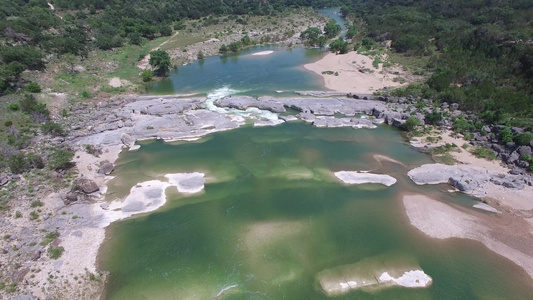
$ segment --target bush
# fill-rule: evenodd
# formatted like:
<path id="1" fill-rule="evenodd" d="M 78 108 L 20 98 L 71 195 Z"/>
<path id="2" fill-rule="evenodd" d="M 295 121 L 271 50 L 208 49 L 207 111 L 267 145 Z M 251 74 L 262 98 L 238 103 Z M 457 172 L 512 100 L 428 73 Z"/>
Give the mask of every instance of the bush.
<path id="1" fill-rule="evenodd" d="M 533 134 L 529 133 L 521 133 L 517 135 L 516 135 L 513 140 L 519 145 L 528 145 L 532 140 L 533 142 Z"/>
<path id="2" fill-rule="evenodd" d="M 61 256 L 64 251 L 64 249 L 61 245 L 60 247 L 49 247 L 47 251 L 51 259 L 57 259 Z"/>
<path id="3" fill-rule="evenodd" d="M 81 93 L 81 97 L 85 99 L 90 98 L 91 96 L 89 92 L 85 90 L 84 89 Z"/>
<path id="4" fill-rule="evenodd" d="M 197 59 L 200 60 L 201 60 L 205 59 L 205 55 L 202 50 L 200 50 L 197 55 Z"/>
<path id="5" fill-rule="evenodd" d="M 476 147 L 473 152 L 474 155 L 479 158 L 485 158 L 490 160 L 494 160 L 497 158 L 496 155 L 492 149 L 481 147 Z"/>
<path id="6" fill-rule="evenodd" d="M 13 122 L 9 120 L 4 123 L 5 127 L 9 127 L 13 125 Z"/>
<path id="7" fill-rule="evenodd" d="M 153 71 L 147 69 L 142 72 L 141 77 L 143 82 L 148 82 L 152 80 L 153 78 Z"/>
<path id="8" fill-rule="evenodd" d="M 228 46 L 224 44 L 223 43 L 219 49 L 219 53 L 222 53 L 223 54 L 228 52 L 229 50 Z"/>
<path id="9" fill-rule="evenodd" d="M 426 113 L 425 118 L 426 123 L 432 125 L 434 125 L 444 120 L 442 113 L 435 110 L 434 110 L 430 113 Z M 418 102 L 421 103 L 425 103 L 423 102 Z"/>
<path id="10" fill-rule="evenodd" d="M 409 117 L 404 124 L 402 124 L 400 128 L 403 130 L 408 131 L 413 131 L 416 127 L 420 125 L 420 120 L 414 117 Z"/>
<path id="11" fill-rule="evenodd" d="M 27 163 L 33 168 L 41 169 L 45 167 L 44 161 L 42 157 L 40 155 L 32 153 L 28 153 L 27 156 Z"/>
<path id="12" fill-rule="evenodd" d="M 499 133 L 498 135 L 501 142 L 504 143 L 508 143 L 513 141 L 513 136 L 512 132 L 509 127 L 504 127 Z"/>
<path id="13" fill-rule="evenodd" d="M 19 103 L 11 103 L 8 105 L 8 109 L 11 111 L 18 111 L 20 108 Z"/>
<path id="14" fill-rule="evenodd" d="M 13 174 L 19 174 L 24 172 L 28 170 L 29 166 L 23 153 L 21 153 L 10 156 L 8 160 L 8 165 L 10 169 Z"/>
<path id="15" fill-rule="evenodd" d="M 65 136 L 66 134 L 62 126 L 61 125 L 51 121 L 46 121 L 41 127 L 43 133 L 52 135 L 54 137 L 61 136 Z"/>
<path id="16" fill-rule="evenodd" d="M 32 93 L 37 93 L 41 92 L 41 88 L 38 83 L 33 82 L 29 82 L 27 86 L 27 90 Z"/>
<path id="17" fill-rule="evenodd" d="M 50 156 L 49 163 L 49 167 L 54 170 L 61 170 L 70 168 L 72 165 L 71 161 L 74 155 L 74 153 L 63 149 L 56 149 Z"/>

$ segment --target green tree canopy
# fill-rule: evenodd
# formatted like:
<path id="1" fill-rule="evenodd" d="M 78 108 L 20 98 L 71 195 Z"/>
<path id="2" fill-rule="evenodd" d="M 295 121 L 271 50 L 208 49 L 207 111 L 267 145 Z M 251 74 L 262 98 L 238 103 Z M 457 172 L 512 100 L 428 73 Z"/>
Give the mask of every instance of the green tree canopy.
<path id="1" fill-rule="evenodd" d="M 166 51 L 158 49 L 150 52 L 150 56 L 149 63 L 154 69 L 155 67 L 155 71 L 154 73 L 159 76 L 167 76 L 170 70 L 171 64 L 170 56 L 169 55 Z"/>

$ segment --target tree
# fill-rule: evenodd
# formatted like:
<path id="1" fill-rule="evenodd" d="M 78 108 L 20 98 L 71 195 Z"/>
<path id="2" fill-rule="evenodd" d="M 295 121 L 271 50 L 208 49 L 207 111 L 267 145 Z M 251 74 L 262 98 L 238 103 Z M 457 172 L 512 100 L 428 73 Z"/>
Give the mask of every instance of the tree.
<path id="1" fill-rule="evenodd" d="M 229 50 L 227 46 L 228 45 L 222 44 L 220 48 L 219 49 L 219 53 L 223 54 L 228 52 Z"/>
<path id="2" fill-rule="evenodd" d="M 166 25 L 162 25 L 159 30 L 161 36 L 170 36 L 172 34 L 172 30 L 170 26 Z"/>
<path id="3" fill-rule="evenodd" d="M 27 90 L 32 93 L 37 93 L 41 92 L 41 88 L 38 83 L 34 82 L 29 82 L 27 86 Z"/>
<path id="4" fill-rule="evenodd" d="M 300 36 L 305 42 L 306 43 L 310 45 L 316 45 L 318 41 L 318 39 L 322 32 L 321 31 L 318 27 L 309 27 L 309 28 L 302 32 Z"/>
<path id="5" fill-rule="evenodd" d="M 149 63 L 152 67 L 156 68 L 154 73 L 159 76 L 167 76 L 170 70 L 171 64 L 170 56 L 169 55 L 166 51 L 159 49 L 150 52 L 150 56 Z"/>
<path id="6" fill-rule="evenodd" d="M 332 19 L 331 18 L 325 26 L 324 29 L 325 34 L 328 39 L 330 39 L 338 35 L 341 30 L 341 26 L 334 20 Z"/>
<path id="7" fill-rule="evenodd" d="M 144 82 L 148 82 L 152 80 L 153 76 L 153 71 L 147 69 L 142 72 L 141 77 L 143 81 Z"/>
<path id="8" fill-rule="evenodd" d="M 344 41 L 345 40 L 341 37 L 340 36 L 337 40 L 333 41 L 330 45 L 330 50 L 335 53 L 345 54 L 346 53 L 349 51 L 349 46 L 348 42 Z"/>
<path id="9" fill-rule="evenodd" d="M 414 117 L 409 117 L 404 124 L 402 124 L 400 128 L 407 131 L 413 131 L 416 127 L 420 125 L 420 120 Z"/>
<path id="10" fill-rule="evenodd" d="M 198 55 L 197 53 L 197 58 L 198 60 L 202 60 L 205 59 L 205 55 L 202 50 L 199 50 Z"/>

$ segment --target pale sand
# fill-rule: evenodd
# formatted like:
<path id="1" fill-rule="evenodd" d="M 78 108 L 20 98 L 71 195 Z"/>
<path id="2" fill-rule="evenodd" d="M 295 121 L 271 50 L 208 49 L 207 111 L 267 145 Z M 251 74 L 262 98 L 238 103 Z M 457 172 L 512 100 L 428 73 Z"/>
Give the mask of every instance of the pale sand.
<path id="1" fill-rule="evenodd" d="M 262 51 L 251 54 L 254 56 L 260 56 L 269 55 L 273 53 L 275 51 L 270 51 L 271 50 L 267 51 Z"/>
<path id="2" fill-rule="evenodd" d="M 346 54 L 338 55 L 329 52 L 325 57 L 316 62 L 304 65 L 305 68 L 323 77 L 324 81 L 325 87 L 332 90 L 345 93 L 369 93 L 387 87 L 394 87 L 402 85 L 392 80 L 393 76 L 384 71 L 381 63 L 377 69 L 372 66 L 373 59 L 368 56 L 363 55 L 353 51 Z M 333 75 L 321 74 L 326 71 L 338 72 L 338 76 Z M 374 72 L 360 72 L 364 69 L 368 69 Z"/>
<path id="3" fill-rule="evenodd" d="M 451 151 L 450 153 L 457 162 L 457 165 L 464 169 L 469 168 L 478 169 L 487 172 L 491 172 L 503 174 L 508 174 L 510 169 L 501 165 L 499 160 L 491 161 L 474 156 L 471 152 L 462 148 L 463 144 L 468 143 L 461 135 L 454 135 L 452 131 L 446 131 L 431 135 L 432 136 L 438 135 L 443 139 L 433 142 L 429 142 L 426 137 L 412 139 L 410 144 L 415 147 L 420 148 L 428 146 L 433 147 L 443 145 L 447 143 L 457 145 L 459 152 Z M 495 202 L 499 205 L 515 210 L 533 210 L 533 187 L 529 186 L 525 186 L 523 190 L 508 189 L 502 186 L 491 184 L 486 184 L 481 191 L 473 193 L 474 196 L 479 197 L 491 203 Z M 529 219 L 529 220 L 533 227 L 533 219 Z M 468 147 L 471 149 L 474 147 Z"/>
<path id="4" fill-rule="evenodd" d="M 333 174 L 343 182 L 349 184 L 355 184 L 376 183 L 381 184 L 386 186 L 390 186 L 396 183 L 396 179 L 388 175 L 382 174 L 375 174 L 366 172 L 350 171 L 340 171 Z"/>
<path id="5" fill-rule="evenodd" d="M 410 270 L 412 271 L 407 271 L 403 273 L 400 277 L 396 278 L 391 276 L 388 272 L 384 272 L 379 278 L 379 282 L 391 282 L 399 286 L 411 288 L 421 288 L 429 286 L 432 282 L 432 278 L 426 274 L 421 270 Z"/>
<path id="6" fill-rule="evenodd" d="M 113 87 L 117 88 L 122 86 L 122 83 L 120 78 L 118 77 L 114 77 L 110 79 L 109 84 L 112 88 Z"/>
<path id="7" fill-rule="evenodd" d="M 198 193 L 204 189 L 204 183 L 206 182 L 204 173 L 195 172 L 193 173 L 188 173 L 168 174 L 164 176 L 168 179 L 170 184 L 176 186 L 178 191 L 182 193 Z"/>
<path id="8" fill-rule="evenodd" d="M 533 245 L 531 236 L 527 228 L 523 228 L 524 224 L 515 219 L 502 219 L 497 215 L 490 216 L 482 215 L 475 216 L 464 212 L 449 205 L 430 198 L 424 195 L 405 195 L 402 199 L 408 217 L 412 225 L 430 237 L 441 239 L 454 238 L 464 238 L 479 241 L 491 250 L 509 259 L 521 267 L 533 278 Z"/>

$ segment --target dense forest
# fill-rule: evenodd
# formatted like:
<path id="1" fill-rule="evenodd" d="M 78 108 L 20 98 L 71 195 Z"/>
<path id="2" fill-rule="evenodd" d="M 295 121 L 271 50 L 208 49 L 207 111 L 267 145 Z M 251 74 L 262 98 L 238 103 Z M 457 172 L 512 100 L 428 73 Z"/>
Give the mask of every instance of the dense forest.
<path id="1" fill-rule="evenodd" d="M 41 70 L 45 68 L 45 58 L 48 54 L 85 56 L 93 49 L 107 50 L 127 44 L 141 44 L 144 40 L 172 34 L 172 30 L 183 29 L 182 19 L 195 19 L 215 15 L 229 15 L 235 18 L 243 14 L 274 15 L 289 7 L 311 6 L 315 7 L 342 6 L 341 12 L 360 27 L 359 36 L 379 43 L 385 40 L 392 40 L 392 49 L 407 56 L 424 58 L 430 78 L 424 84 L 415 84 L 397 92 L 449 102 L 457 102 L 465 109 L 480 113 L 486 122 L 526 124 L 533 116 L 533 27 L 531 23 L 533 15 L 533 2 L 529 0 L 473 0 L 469 1 L 451 0 L 438 1 L 416 0 L 231 0 L 221 1 L 199 0 L 134 1 L 118 0 L 58 0 L 50 1 L 55 10 L 44 0 L 0 0 L 0 95 L 13 92 L 26 83 L 20 78 L 23 70 Z"/>
<path id="2" fill-rule="evenodd" d="M 415 56 L 428 58 L 427 68 L 433 75 L 423 84 L 414 84 L 401 92 L 408 94 L 437 99 L 441 101 L 459 103 L 464 109 L 479 113 L 487 123 L 506 123 L 510 125 L 532 125 L 533 109 L 533 0 L 472 0 L 468 1 L 458 0 L 435 1 L 417 0 L 360 0 L 358 1 L 346 1 L 341 11 L 350 18 L 359 19 L 365 29 L 366 36 L 376 41 L 392 40 L 392 49 L 407 56 Z"/>

